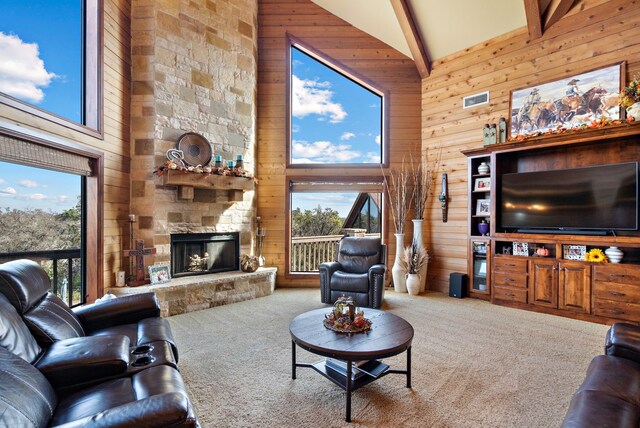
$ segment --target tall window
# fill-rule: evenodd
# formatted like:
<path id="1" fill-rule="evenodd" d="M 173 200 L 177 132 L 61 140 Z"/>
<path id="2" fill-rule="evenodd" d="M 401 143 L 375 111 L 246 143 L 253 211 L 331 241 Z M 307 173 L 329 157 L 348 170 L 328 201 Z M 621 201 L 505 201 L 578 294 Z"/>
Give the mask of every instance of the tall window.
<path id="1" fill-rule="evenodd" d="M 298 45 L 292 45 L 290 53 L 290 130 L 289 165 L 379 164 L 383 162 L 383 92 L 368 86 L 363 82 L 341 71 Z"/>
<path id="2" fill-rule="evenodd" d="M 0 262 L 25 258 L 38 262 L 48 273 L 52 281 L 52 291 L 73 307 L 85 302 L 85 293 L 83 267 L 83 200 L 85 180 L 83 176 L 0 161 L 0 226 L 4 232 L 0 236 Z"/>
<path id="3" fill-rule="evenodd" d="M 99 0 L 3 0 L 0 4 L 0 102 L 16 107 L 80 130 L 100 131 L 98 82 L 99 78 Z"/>

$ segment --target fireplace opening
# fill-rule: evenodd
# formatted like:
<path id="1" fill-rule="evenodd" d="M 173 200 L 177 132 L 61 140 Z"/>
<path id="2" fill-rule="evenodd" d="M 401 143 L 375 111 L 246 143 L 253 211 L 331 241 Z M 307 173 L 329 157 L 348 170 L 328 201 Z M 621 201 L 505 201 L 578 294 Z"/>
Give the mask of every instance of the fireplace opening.
<path id="1" fill-rule="evenodd" d="M 171 234 L 171 242 L 172 276 L 176 277 L 239 270 L 239 232 L 232 233 L 217 233 Z"/>

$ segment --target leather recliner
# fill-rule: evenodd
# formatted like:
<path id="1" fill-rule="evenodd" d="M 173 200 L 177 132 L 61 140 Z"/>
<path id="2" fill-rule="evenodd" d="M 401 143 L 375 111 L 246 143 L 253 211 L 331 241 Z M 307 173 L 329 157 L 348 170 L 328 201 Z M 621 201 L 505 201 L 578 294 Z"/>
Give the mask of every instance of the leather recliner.
<path id="1" fill-rule="evenodd" d="M 51 286 L 49 277 L 42 267 L 30 260 L 15 260 L 0 265 L 0 293 L 4 294 L 12 305 L 22 317 L 25 323 L 42 348 L 47 348 L 57 341 L 87 336 L 123 335 L 128 337 L 132 347 L 155 342 L 164 341 L 170 344 L 176 363 L 178 359 L 178 353 L 168 321 L 160 317 L 160 306 L 154 293 L 146 293 L 113 299 L 72 310 L 57 296 L 49 291 Z"/>
<path id="2" fill-rule="evenodd" d="M 47 349 L 41 349 L 18 313 L 5 297 L 0 294 L 0 426 L 12 427 L 79 426 L 129 427 L 134 426 L 159 427 L 195 427 L 199 426 L 193 407 L 189 399 L 182 379 L 176 368 L 166 365 L 160 365 L 138 370 L 129 370 L 129 339 L 125 336 L 103 336 L 74 338 L 57 341 Z M 82 382 L 82 386 L 73 387 L 72 382 Z M 99 380 L 100 376 L 112 376 L 112 378 Z"/>
<path id="3" fill-rule="evenodd" d="M 349 296 L 353 299 L 355 305 L 379 309 L 382 304 L 385 279 L 387 250 L 386 245 L 382 244 L 380 238 L 370 237 L 344 237 L 339 244 L 337 261 L 321 263 L 319 267 L 320 277 L 321 299 L 323 303 L 333 304 L 340 297 L 344 295 Z"/>

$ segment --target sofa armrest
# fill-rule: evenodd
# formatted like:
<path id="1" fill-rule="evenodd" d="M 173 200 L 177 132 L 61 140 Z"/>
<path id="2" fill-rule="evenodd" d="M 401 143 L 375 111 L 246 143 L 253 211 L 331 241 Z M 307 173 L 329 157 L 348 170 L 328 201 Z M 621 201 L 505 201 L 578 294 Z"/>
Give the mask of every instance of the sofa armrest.
<path id="1" fill-rule="evenodd" d="M 155 293 L 150 292 L 110 299 L 105 301 L 84 306 L 74 310 L 87 333 L 118 325 L 135 323 L 143 319 L 160 316 L 160 307 Z"/>
<path id="2" fill-rule="evenodd" d="M 382 264 L 375 264 L 369 269 L 368 274 L 369 287 L 370 303 L 371 308 L 378 309 L 381 307 L 382 303 L 384 288 L 384 281 L 386 270 L 386 265 Z"/>
<path id="3" fill-rule="evenodd" d="M 35 365 L 54 387 L 58 389 L 81 384 L 125 373 L 128 369 L 130 340 L 127 336 L 116 335 L 83 337 L 67 339 L 54 342 L 45 352 Z"/>
<path id="4" fill-rule="evenodd" d="M 619 322 L 613 324 L 608 331 L 605 340 L 605 354 L 625 358 L 640 363 L 640 326 L 628 323 Z"/>
<path id="5" fill-rule="evenodd" d="M 125 428 L 135 426 L 142 426 L 151 428 L 162 427 L 199 427 L 198 421 L 189 399 L 186 395 L 178 392 L 169 392 L 152 396 L 109 409 L 88 417 L 56 426 L 58 428 L 69 428 L 90 426 L 94 427 Z"/>
<path id="6" fill-rule="evenodd" d="M 341 264 L 335 260 L 331 262 L 324 262 L 319 265 L 320 284 L 321 294 L 321 302 L 331 304 L 331 286 L 330 288 L 331 281 L 331 277 L 335 272 L 341 268 Z"/>

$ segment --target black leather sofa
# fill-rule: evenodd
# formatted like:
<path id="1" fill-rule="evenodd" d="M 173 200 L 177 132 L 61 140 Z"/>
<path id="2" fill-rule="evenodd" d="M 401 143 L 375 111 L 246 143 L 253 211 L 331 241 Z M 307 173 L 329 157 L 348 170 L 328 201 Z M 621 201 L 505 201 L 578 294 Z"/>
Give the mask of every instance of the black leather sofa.
<path id="1" fill-rule="evenodd" d="M 153 293 L 88 305 L 74 312 L 49 291 L 48 276 L 35 262 L 20 260 L 0 265 L 0 426 L 16 427 L 75 426 L 126 427 L 136 426 L 157 427 L 199 427 L 196 415 L 177 367 L 177 351 L 168 322 L 159 317 L 159 305 Z"/>
<path id="2" fill-rule="evenodd" d="M 321 295 L 321 303 L 333 304 L 340 297 L 344 295 L 349 296 L 353 299 L 355 305 L 379 309 L 382 305 L 386 268 L 387 247 L 377 237 L 345 237 L 339 242 L 337 261 L 321 263 L 319 267 Z"/>
<path id="3" fill-rule="evenodd" d="M 605 341 L 605 354 L 597 356 L 591 362 L 585 379 L 572 398 L 570 405 L 562 425 L 565 428 L 596 428 L 611 427 L 620 428 L 631 427 L 638 428 L 640 424 L 640 326 L 626 323 L 615 323 L 608 331 Z"/>

